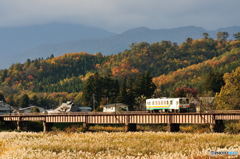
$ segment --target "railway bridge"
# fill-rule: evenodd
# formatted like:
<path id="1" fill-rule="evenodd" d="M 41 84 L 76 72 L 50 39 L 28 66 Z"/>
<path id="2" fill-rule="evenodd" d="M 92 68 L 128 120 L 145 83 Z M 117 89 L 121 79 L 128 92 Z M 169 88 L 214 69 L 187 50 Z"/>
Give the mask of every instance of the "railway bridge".
<path id="1" fill-rule="evenodd" d="M 209 124 L 212 131 L 217 132 L 222 132 L 224 128 L 223 120 L 240 120 L 240 112 L 231 111 L 233 112 L 220 112 L 198 113 L 158 113 L 136 112 L 107 113 L 100 112 L 78 113 L 42 114 L 37 113 L 35 114 L 14 114 L 0 115 L 0 119 L 5 122 L 16 122 L 17 130 L 21 130 L 21 123 L 29 121 L 41 121 L 43 124 L 43 131 L 45 132 L 49 130 L 50 123 L 82 123 L 85 130 L 88 130 L 89 125 L 94 124 L 120 124 L 125 125 L 125 131 L 136 131 L 136 124 L 168 124 L 168 131 L 175 132 L 179 130 L 179 124 Z"/>

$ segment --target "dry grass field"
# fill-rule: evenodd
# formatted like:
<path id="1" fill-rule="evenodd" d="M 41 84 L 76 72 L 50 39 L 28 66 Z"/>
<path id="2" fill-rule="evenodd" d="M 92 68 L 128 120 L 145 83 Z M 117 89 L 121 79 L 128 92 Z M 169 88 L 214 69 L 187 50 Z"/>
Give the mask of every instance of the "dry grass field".
<path id="1" fill-rule="evenodd" d="M 120 132 L 109 133 L 105 132 L 89 133 L 67 133 L 61 132 L 39 133 L 17 132 L 0 132 L 0 158 L 5 159 L 77 159 L 81 158 L 85 159 L 98 158 L 106 159 L 121 158 L 138 158 L 169 159 L 194 158 L 198 159 L 211 158 L 226 158 L 226 156 L 210 156 L 210 151 L 235 151 L 240 152 L 240 135 L 220 134 L 202 134 L 180 133 L 147 132 L 126 133 Z M 233 158 L 237 158 L 236 156 L 232 156 Z"/>

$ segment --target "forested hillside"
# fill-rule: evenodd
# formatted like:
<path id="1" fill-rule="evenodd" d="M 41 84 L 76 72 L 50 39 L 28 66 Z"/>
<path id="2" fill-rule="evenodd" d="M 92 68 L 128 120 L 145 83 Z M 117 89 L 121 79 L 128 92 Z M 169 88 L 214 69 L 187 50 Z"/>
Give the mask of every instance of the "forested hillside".
<path id="1" fill-rule="evenodd" d="M 240 82 L 239 84 L 240 78 L 240 67 L 237 67 L 236 69 L 229 73 L 226 73 L 224 76 L 225 85 L 222 87 L 220 93 L 217 93 L 216 96 L 216 105 L 217 109 L 240 109 L 240 100 L 239 96 L 240 94 Z"/>
<path id="2" fill-rule="evenodd" d="M 213 96 L 213 93 L 219 92 L 222 86 L 224 85 L 223 80 L 223 75 L 228 72 L 230 72 L 240 65 L 240 48 L 235 48 L 230 51 L 225 53 L 224 54 L 206 61 L 183 68 L 165 75 L 162 75 L 158 77 L 153 78 L 153 82 L 155 83 L 158 88 L 159 93 L 164 96 L 169 96 L 174 95 L 176 89 L 183 87 L 193 88 L 197 90 L 199 94 L 204 95 L 209 95 Z"/>
<path id="3" fill-rule="evenodd" d="M 99 69 L 101 73 L 110 73 L 114 76 L 120 77 L 129 75 L 135 73 L 151 72 L 152 76 L 157 76 L 162 74 L 166 74 L 172 71 L 194 64 L 199 63 L 208 59 L 218 56 L 231 49 L 235 47 L 235 45 L 227 41 L 219 41 L 207 38 L 195 40 L 188 38 L 183 44 L 178 45 L 169 41 L 164 41 L 151 44 L 145 42 L 133 44 L 129 47 L 132 48 L 121 53 L 116 55 L 110 56 L 108 60 L 101 65 Z"/>
<path id="4" fill-rule="evenodd" d="M 169 41 L 163 41 L 150 44 L 145 42 L 137 43 L 131 45 L 129 50 L 126 50 L 116 55 L 104 56 L 100 53 L 93 55 L 86 53 L 71 53 L 56 57 L 52 56 L 45 59 L 28 60 L 22 64 L 15 64 L 7 69 L 0 71 L 0 98 L 15 106 L 25 107 L 31 104 L 51 108 L 66 100 L 72 100 L 75 104 L 85 106 L 95 106 L 100 110 L 100 105 L 117 102 L 121 102 L 131 105 L 130 109 L 138 109 L 137 106 L 147 98 L 163 96 L 186 96 L 186 92 L 198 95 L 214 96 L 216 92 L 220 92 L 225 83 L 223 77 L 225 73 L 235 70 L 240 64 L 240 47 L 239 34 L 235 35 L 236 40 L 227 40 L 228 34 L 225 32 L 220 32 L 217 36 L 216 40 L 209 37 L 207 33 L 203 34 L 203 38 L 194 40 L 189 38 L 181 44 L 173 43 Z"/>
<path id="5" fill-rule="evenodd" d="M 69 54 L 66 54 L 62 56 L 56 57 L 50 57 L 46 59 L 27 60 L 24 64 L 16 64 L 12 65 L 9 69 L 3 70 L 0 73 L 1 85 L 5 85 L 19 90 L 32 90 L 38 92 L 45 92 L 45 91 L 49 92 L 75 91 L 80 91 L 79 87 L 81 87 L 81 81 L 79 76 L 84 75 L 89 72 L 96 70 L 96 65 L 104 61 L 105 58 L 100 54 L 93 55 L 85 53 L 73 53 Z M 67 90 L 62 86 L 67 85 L 74 85 L 79 88 L 68 87 L 69 90 Z"/>

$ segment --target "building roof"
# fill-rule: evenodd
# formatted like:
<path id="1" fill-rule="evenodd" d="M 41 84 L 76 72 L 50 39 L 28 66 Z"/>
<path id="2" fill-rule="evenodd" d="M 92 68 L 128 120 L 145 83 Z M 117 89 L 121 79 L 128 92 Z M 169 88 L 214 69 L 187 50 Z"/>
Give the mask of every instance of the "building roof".
<path id="1" fill-rule="evenodd" d="M 113 107 L 126 106 L 128 107 L 128 105 L 121 103 L 112 103 L 114 104 L 108 104 L 103 106 L 106 107 Z"/>
<path id="2" fill-rule="evenodd" d="M 8 104 L 2 101 L 0 101 L 0 110 L 12 110 L 13 108 Z"/>
<path id="3" fill-rule="evenodd" d="M 24 110 L 35 108 L 38 108 L 40 110 L 46 110 L 44 108 L 37 106 L 28 106 L 30 107 L 20 108 L 18 109 L 23 111 Z"/>

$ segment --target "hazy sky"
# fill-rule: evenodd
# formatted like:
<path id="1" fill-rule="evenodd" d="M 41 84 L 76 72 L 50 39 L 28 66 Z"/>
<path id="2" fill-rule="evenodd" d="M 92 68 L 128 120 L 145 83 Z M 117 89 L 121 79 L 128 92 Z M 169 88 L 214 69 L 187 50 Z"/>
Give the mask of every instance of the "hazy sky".
<path id="1" fill-rule="evenodd" d="M 201 26 L 210 29 L 214 29 L 227 26 L 240 25 L 240 0 L 0 0 L 0 26 L 15 26 L 26 25 L 41 24 L 55 22 L 68 22 L 100 27 L 109 30 L 119 32 L 131 28 L 142 26 L 153 28 L 165 28 L 192 25 Z"/>

